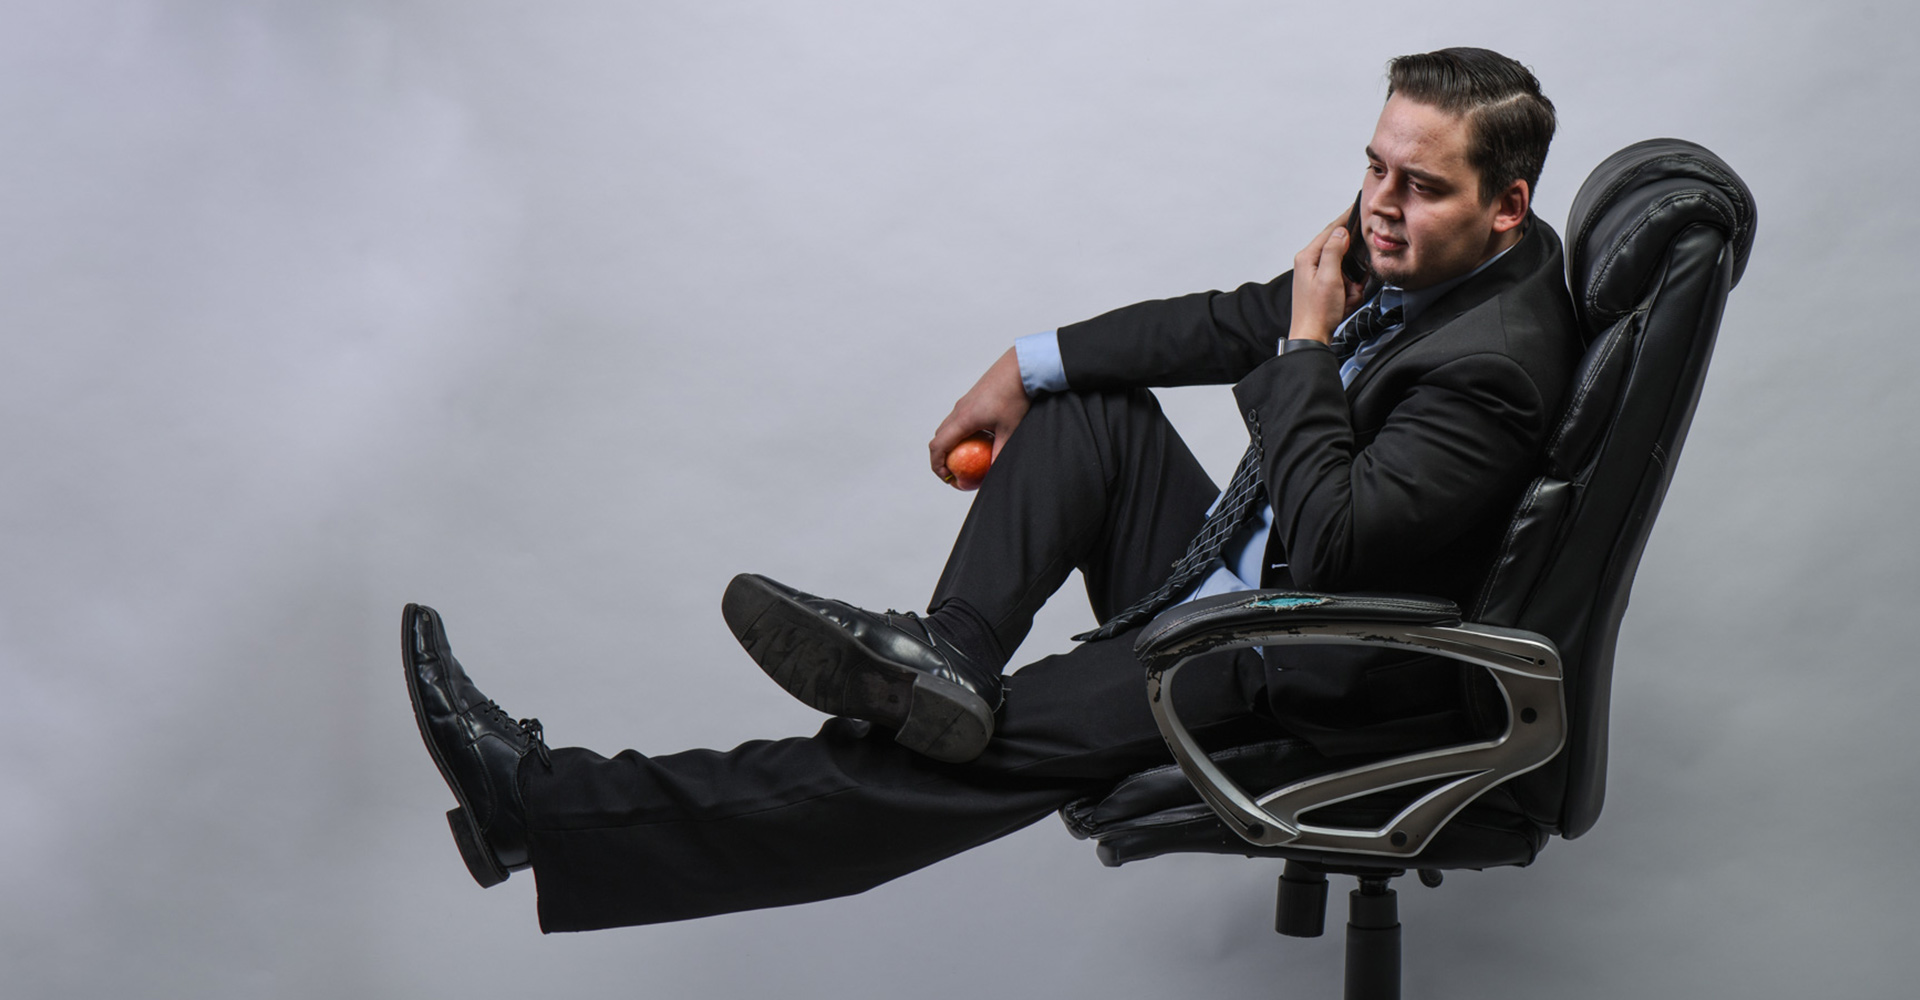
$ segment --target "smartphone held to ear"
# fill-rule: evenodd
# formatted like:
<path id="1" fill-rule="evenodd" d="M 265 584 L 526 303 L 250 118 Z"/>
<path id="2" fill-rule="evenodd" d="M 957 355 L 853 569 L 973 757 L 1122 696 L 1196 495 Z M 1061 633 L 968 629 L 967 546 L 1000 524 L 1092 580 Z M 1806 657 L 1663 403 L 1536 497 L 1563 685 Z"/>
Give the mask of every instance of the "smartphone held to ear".
<path id="1" fill-rule="evenodd" d="M 1361 231 L 1361 196 L 1357 195 L 1345 226 L 1348 236 L 1348 246 L 1341 263 L 1342 273 L 1346 280 L 1364 287 L 1373 277 L 1369 256 Z"/>

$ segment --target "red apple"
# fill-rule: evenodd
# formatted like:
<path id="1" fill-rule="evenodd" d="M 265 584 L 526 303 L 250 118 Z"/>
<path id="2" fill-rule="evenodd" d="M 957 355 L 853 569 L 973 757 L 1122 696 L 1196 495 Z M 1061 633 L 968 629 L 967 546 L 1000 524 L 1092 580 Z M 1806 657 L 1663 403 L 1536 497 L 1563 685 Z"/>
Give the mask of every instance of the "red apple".
<path id="1" fill-rule="evenodd" d="M 946 464 L 957 480 L 955 485 L 963 489 L 975 488 L 984 478 L 992 461 L 992 437 L 983 431 L 967 437 L 952 448 L 946 458 Z"/>

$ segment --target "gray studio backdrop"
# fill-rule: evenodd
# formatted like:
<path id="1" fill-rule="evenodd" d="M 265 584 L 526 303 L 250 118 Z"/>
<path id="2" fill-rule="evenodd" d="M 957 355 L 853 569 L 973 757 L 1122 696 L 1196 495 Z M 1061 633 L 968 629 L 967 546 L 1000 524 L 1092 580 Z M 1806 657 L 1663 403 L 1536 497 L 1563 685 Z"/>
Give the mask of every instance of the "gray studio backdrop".
<path id="1" fill-rule="evenodd" d="M 1492 45 L 1534 65 L 1563 116 L 1537 206 L 1557 226 L 1585 172 L 1613 149 L 1647 136 L 1680 135 L 1715 148 L 1753 184 L 1761 232 L 1621 638 L 1610 803 L 1597 829 L 1533 865 L 1402 888 L 1410 997 L 1900 997 L 1914 974 L 1915 671 L 1903 635 L 1915 606 L 1913 307 L 1915 15 L 1889 3 L 1295 4 L 1263 2 L 573 3 L 11 0 L 0 14 L 0 734 L 0 991 L 10 997 L 896 997 L 1336 996 L 1340 939 L 1282 940 L 1269 930 L 1273 864 L 1188 856 L 1109 871 L 1052 821 L 855 898 L 676 925 L 542 938 L 528 876 L 483 893 L 465 875 L 440 814 L 453 803 L 416 737 L 396 657 L 402 604 L 434 603 L 485 690 L 565 744 L 653 753 L 809 732 L 819 723 L 739 653 L 717 614 L 725 580 L 748 569 L 870 606 L 921 606 L 968 502 L 927 473 L 924 443 L 950 403 L 1013 338 L 1136 300 L 1269 278 L 1352 196 L 1391 54 L 1455 44 Z M 1222 389 L 1163 394 L 1203 461 L 1223 476 L 1245 441 Z M 1090 617 L 1070 588 L 1021 654 L 1056 652 Z"/>

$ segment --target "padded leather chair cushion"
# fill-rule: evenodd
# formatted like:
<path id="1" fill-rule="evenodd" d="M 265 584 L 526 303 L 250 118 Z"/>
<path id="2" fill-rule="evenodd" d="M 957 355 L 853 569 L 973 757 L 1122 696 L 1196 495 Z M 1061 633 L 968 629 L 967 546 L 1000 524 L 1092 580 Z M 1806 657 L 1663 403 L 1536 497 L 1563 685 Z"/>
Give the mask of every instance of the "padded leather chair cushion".
<path id="1" fill-rule="evenodd" d="M 1545 844 L 1546 833 L 1510 810 L 1474 804 L 1453 819 L 1421 854 L 1412 859 L 1388 859 L 1285 847 L 1256 847 L 1225 828 L 1175 764 L 1133 774 L 1102 796 L 1089 796 L 1060 809 L 1062 819 L 1075 837 L 1097 839 L 1099 859 L 1109 867 L 1175 852 L 1198 852 L 1257 857 L 1290 858 L 1346 868 L 1476 868 L 1529 864 Z M 1250 788 L 1276 787 L 1303 778 L 1363 762 L 1358 759 L 1329 760 L 1303 741 L 1287 739 L 1239 746 L 1208 755 L 1232 778 Z M 1343 824 L 1384 825 L 1408 793 L 1397 798 L 1365 799 L 1328 808 L 1311 818 Z"/>
<path id="2" fill-rule="evenodd" d="M 1576 197 L 1570 216 L 1574 229 L 1567 244 L 1569 285 L 1588 336 L 1607 328 L 1639 306 L 1675 238 L 1690 225 L 1705 224 L 1723 230 L 1734 253 L 1732 281 L 1738 284 L 1754 239 L 1756 216 L 1752 193 L 1743 180 L 1706 148 L 1684 140 L 1666 138 L 1641 141 L 1618 151 L 1598 166 Z"/>

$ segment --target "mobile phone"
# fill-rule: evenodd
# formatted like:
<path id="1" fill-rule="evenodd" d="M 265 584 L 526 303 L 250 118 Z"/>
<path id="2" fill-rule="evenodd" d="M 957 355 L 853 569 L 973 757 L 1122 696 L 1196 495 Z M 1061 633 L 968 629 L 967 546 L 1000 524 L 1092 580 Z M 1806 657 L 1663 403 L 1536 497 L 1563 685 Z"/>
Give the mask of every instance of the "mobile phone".
<path id="1" fill-rule="evenodd" d="M 1348 248 L 1341 261 L 1342 274 L 1348 281 L 1361 286 L 1367 285 L 1374 275 L 1370 265 L 1370 255 L 1366 248 L 1360 227 L 1362 195 L 1357 195 L 1345 227 L 1348 234 Z"/>

